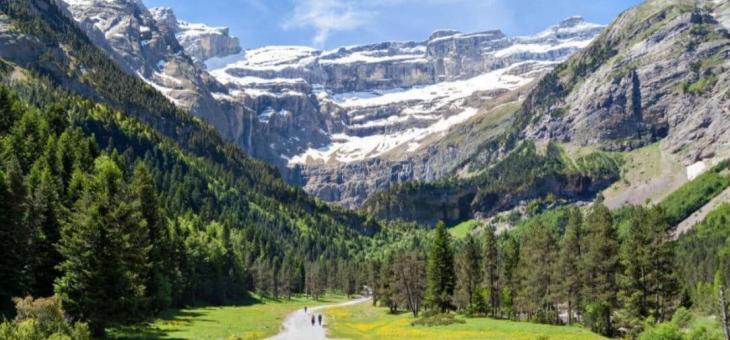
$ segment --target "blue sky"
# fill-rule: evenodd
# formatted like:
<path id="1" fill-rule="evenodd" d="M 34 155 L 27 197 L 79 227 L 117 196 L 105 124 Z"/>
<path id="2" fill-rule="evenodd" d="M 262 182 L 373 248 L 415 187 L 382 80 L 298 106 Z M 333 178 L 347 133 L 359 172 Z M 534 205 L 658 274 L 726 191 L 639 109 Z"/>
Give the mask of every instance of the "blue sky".
<path id="1" fill-rule="evenodd" d="M 143 0 L 148 7 L 167 6 L 172 7 L 180 19 L 213 25 L 230 27 L 232 34 L 240 38 L 242 48 L 253 48 L 265 45 L 304 45 L 325 48 L 385 41 L 425 40 L 434 29 L 451 28 L 466 32 L 500 29 L 509 35 L 522 35 L 535 33 L 569 16 L 580 15 L 593 22 L 606 24 L 622 11 L 640 2 L 639 0 Z"/>

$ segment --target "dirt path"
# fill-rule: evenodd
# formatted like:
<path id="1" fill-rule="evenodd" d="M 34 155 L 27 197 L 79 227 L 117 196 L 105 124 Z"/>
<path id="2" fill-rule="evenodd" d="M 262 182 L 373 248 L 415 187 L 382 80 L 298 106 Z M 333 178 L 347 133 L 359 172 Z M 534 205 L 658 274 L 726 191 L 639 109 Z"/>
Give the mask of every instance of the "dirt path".
<path id="1" fill-rule="evenodd" d="M 715 197 L 702 207 L 694 212 L 687 218 L 678 224 L 674 231 L 674 237 L 677 238 L 684 233 L 688 231 L 705 218 L 707 214 L 716 208 L 722 203 L 726 202 L 730 202 L 730 188 L 726 188 L 726 189 Z"/>
<path id="2" fill-rule="evenodd" d="M 301 309 L 289 314 L 282 325 L 283 330 L 279 334 L 269 339 L 276 340 L 299 340 L 297 339 L 307 340 L 326 339 L 326 330 L 325 328 L 327 321 L 324 317 L 321 327 L 319 324 L 312 325 L 311 320 L 313 316 L 315 317 L 319 315 L 318 311 L 329 308 L 343 307 L 362 303 L 370 300 L 370 298 L 361 298 L 354 300 L 337 304 L 320 306 L 308 308 L 306 313 Z"/>

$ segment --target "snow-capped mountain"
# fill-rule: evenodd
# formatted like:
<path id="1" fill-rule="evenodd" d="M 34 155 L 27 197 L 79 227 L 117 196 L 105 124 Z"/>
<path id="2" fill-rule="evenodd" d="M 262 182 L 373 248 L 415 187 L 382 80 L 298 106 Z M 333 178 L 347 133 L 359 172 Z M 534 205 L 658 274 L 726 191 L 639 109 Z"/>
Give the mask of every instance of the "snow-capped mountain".
<path id="1" fill-rule="evenodd" d="M 471 33 L 440 29 L 422 42 L 387 42 L 322 51 L 302 46 L 270 46 L 240 52 L 238 42 L 226 29 L 191 23 L 178 19 L 171 8 L 147 8 L 138 0 L 56 0 L 98 46 L 131 73 L 139 76 L 182 108 L 188 109 L 217 128 L 223 136 L 233 141 L 251 155 L 277 165 L 289 181 L 326 200 L 357 208 L 371 194 L 389 188 L 393 183 L 412 180 L 433 180 L 453 170 L 464 156 L 475 150 L 490 135 L 469 130 L 477 121 L 501 129 L 512 113 L 493 115 L 520 100 L 522 95 L 537 79 L 590 42 L 604 28 L 575 16 L 534 35 L 512 38 L 497 30 Z M 467 143 L 453 143 L 454 134 L 472 137 Z"/>
<path id="2" fill-rule="evenodd" d="M 208 59 L 216 57 L 223 57 L 241 52 L 238 38 L 231 36 L 227 27 L 214 27 L 199 23 L 194 23 L 182 20 L 178 20 L 173 10 L 168 7 L 155 7 L 149 9 L 150 13 L 155 19 L 160 27 L 165 27 L 175 33 L 176 38 L 187 54 L 197 63 L 201 63 Z"/>
<path id="3" fill-rule="evenodd" d="M 509 37 L 498 30 L 468 34 L 447 30 L 436 31 L 424 42 L 389 42 L 323 51 L 297 46 L 275 46 L 249 50 L 222 66 L 220 60 L 211 60 L 208 64 L 212 76 L 226 86 L 212 93 L 217 99 L 230 102 L 243 102 L 256 113 L 238 142 L 253 154 L 288 168 L 291 180 L 324 199 L 355 207 L 373 192 L 386 188 L 394 181 L 437 178 L 440 173 L 428 166 L 414 172 L 411 162 L 448 134 L 452 128 L 478 116 L 485 104 L 504 94 L 524 87 L 587 44 L 601 31 L 603 26 L 586 22 L 581 17 L 572 17 L 533 36 Z M 409 174 L 401 173 L 405 161 Z M 353 166 L 359 170 L 351 172 L 344 169 Z M 367 163 L 365 176 L 359 173 Z M 383 178 L 375 181 L 367 176 Z"/>
<path id="4" fill-rule="evenodd" d="M 191 55 L 196 55 L 197 46 L 208 46 L 203 42 L 194 43 L 193 39 L 181 40 L 180 35 L 190 36 L 189 30 L 184 29 L 185 25 L 180 25 L 172 11 L 168 9 L 150 10 L 139 0 L 55 0 L 58 6 L 72 18 L 91 40 L 129 73 L 138 76 L 181 108 L 188 110 L 208 121 L 225 135 L 230 137 L 229 122 L 220 102 L 214 99 L 209 90 L 215 81 L 209 77 L 200 65 L 196 65 Z M 199 42 L 209 39 L 209 35 L 197 34 Z M 225 49 L 218 49 L 217 57 L 225 55 Z M 234 54 L 241 49 L 237 47 L 227 50 Z M 185 40 L 186 46 L 180 43 Z"/>

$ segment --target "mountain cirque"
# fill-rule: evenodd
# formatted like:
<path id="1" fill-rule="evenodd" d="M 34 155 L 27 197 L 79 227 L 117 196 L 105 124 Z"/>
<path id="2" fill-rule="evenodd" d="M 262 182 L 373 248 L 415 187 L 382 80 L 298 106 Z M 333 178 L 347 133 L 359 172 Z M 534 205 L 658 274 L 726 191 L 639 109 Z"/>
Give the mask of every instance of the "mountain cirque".
<path id="1" fill-rule="evenodd" d="M 589 44 L 604 27 L 576 17 L 569 18 L 537 35 L 510 38 L 498 30 L 468 34 L 447 30 L 435 32 L 424 42 L 388 42 L 323 51 L 297 46 L 273 46 L 239 52 L 238 40 L 229 35 L 227 29 L 179 21 L 169 8 L 148 9 L 137 0 L 57 0 L 94 42 L 131 73 L 135 73 L 177 104 L 207 121 L 251 155 L 277 165 L 288 180 L 322 199 L 349 207 L 357 207 L 372 194 L 404 181 L 434 179 L 454 172 L 479 145 L 495 135 L 511 118 L 511 110 L 533 83 L 556 65 Z"/>

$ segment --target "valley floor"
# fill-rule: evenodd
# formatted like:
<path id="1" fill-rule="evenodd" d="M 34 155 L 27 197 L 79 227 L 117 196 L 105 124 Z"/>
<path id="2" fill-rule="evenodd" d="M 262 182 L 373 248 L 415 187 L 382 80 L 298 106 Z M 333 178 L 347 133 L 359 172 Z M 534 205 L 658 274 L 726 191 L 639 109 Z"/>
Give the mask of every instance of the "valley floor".
<path id="1" fill-rule="evenodd" d="M 557 326 L 483 318 L 467 318 L 465 323 L 430 327 L 410 325 L 413 320 L 410 313 L 403 313 L 395 315 L 389 314 L 386 308 L 373 307 L 371 303 L 364 303 L 353 306 L 328 309 L 323 312 L 328 321 L 328 336 L 332 338 L 359 339 L 518 339 L 577 339 L 603 339 L 602 337 L 587 330 L 579 327 Z"/>
<path id="2" fill-rule="evenodd" d="M 279 300 L 259 299 L 253 300 L 251 304 L 234 306 L 192 308 L 168 311 L 165 316 L 152 322 L 139 324 L 135 326 L 114 329 L 109 332 L 109 338 L 114 339 L 261 339 L 276 335 L 280 330 L 287 315 L 306 306 L 327 305 L 347 301 L 346 297 L 341 295 L 328 295 L 317 301 L 303 297 L 295 297 L 290 300 L 283 299 Z"/>

